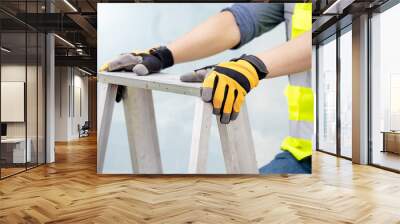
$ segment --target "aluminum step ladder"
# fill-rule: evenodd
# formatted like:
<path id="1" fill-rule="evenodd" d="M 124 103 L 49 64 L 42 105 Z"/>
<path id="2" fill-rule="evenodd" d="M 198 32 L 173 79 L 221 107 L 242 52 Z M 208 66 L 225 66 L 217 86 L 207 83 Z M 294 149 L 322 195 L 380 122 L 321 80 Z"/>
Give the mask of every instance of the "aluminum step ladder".
<path id="1" fill-rule="evenodd" d="M 100 99 L 98 103 L 100 122 L 97 143 L 97 170 L 99 174 L 103 173 L 105 157 L 107 148 L 117 89 L 118 84 L 127 87 L 122 101 L 124 109 L 129 148 L 132 164 L 132 169 L 135 174 L 163 174 L 158 138 L 152 93 L 153 90 L 186 95 L 196 97 L 196 102 L 194 118 L 190 156 L 188 167 L 188 174 L 207 174 L 207 168 L 208 146 L 211 128 L 212 108 L 211 104 L 203 102 L 200 97 L 201 83 L 187 83 L 179 81 L 179 76 L 162 73 L 153 74 L 148 76 L 141 76 L 128 72 L 100 72 L 98 76 L 98 81 L 107 85 L 104 99 Z M 244 103 L 237 119 L 229 124 L 220 124 L 220 118 L 216 117 L 223 154 L 227 174 L 258 174 L 255 150 L 246 106 Z"/>

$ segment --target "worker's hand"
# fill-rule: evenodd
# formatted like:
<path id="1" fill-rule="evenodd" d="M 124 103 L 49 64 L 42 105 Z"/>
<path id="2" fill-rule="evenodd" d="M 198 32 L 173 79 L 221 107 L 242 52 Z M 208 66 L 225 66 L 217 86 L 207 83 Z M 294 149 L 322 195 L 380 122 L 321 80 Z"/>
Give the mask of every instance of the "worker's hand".
<path id="1" fill-rule="evenodd" d="M 128 53 L 122 54 L 118 57 L 101 66 L 100 71 L 106 71 L 110 72 L 117 71 L 126 71 L 133 72 L 141 76 L 159 72 L 162 69 L 172 66 L 174 63 L 173 56 L 171 52 L 167 47 L 162 46 L 157 48 L 153 48 L 147 51 L 143 52 L 138 52 Z M 122 98 L 124 90 L 124 86 L 118 86 L 116 101 L 119 102 Z"/>
<path id="2" fill-rule="evenodd" d="M 256 87 L 261 79 L 265 78 L 268 72 L 263 62 L 255 56 L 251 55 L 242 55 L 241 57 L 230 61 L 221 63 L 215 66 L 213 70 L 208 74 L 203 83 L 201 96 L 202 96 L 203 101 L 212 103 L 213 107 L 213 113 L 216 115 L 221 115 L 220 121 L 224 124 L 236 119 L 240 111 L 244 98 L 248 92 L 255 87 Z"/>

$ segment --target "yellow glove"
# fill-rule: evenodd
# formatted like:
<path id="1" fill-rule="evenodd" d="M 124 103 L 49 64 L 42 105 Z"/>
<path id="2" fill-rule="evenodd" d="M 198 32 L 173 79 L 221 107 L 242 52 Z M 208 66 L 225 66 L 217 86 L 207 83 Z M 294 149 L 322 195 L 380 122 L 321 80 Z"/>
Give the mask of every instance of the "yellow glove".
<path id="1" fill-rule="evenodd" d="M 261 79 L 265 78 L 268 72 L 263 62 L 255 56 L 251 55 L 242 55 L 241 57 L 230 61 L 221 63 L 216 66 L 215 67 L 204 80 L 202 88 L 202 97 L 203 101 L 212 103 L 213 107 L 213 113 L 216 115 L 221 115 L 220 122 L 226 124 L 237 118 L 246 95 L 252 89 L 256 87 Z"/>

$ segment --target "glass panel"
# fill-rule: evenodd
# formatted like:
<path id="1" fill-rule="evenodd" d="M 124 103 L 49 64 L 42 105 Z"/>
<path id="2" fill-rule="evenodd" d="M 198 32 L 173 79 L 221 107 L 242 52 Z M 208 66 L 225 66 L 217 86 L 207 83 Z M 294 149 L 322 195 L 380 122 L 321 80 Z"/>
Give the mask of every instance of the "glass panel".
<path id="1" fill-rule="evenodd" d="M 27 33 L 27 60 L 28 58 L 27 65 L 27 102 L 27 141 L 28 145 L 27 149 L 29 153 L 28 152 L 29 159 L 28 157 L 27 164 L 28 168 L 32 167 L 37 165 L 37 156 L 38 144 L 37 140 L 38 124 L 38 106 L 37 108 L 38 100 L 38 90 L 37 86 L 38 82 L 38 70 L 37 66 L 38 60 L 37 53 L 37 44 L 38 38 L 36 32 Z"/>
<path id="2" fill-rule="evenodd" d="M 27 32 L 27 92 L 26 96 L 27 106 L 27 147 L 29 157 L 27 161 L 27 167 L 29 168 L 33 167 L 37 165 L 38 149 L 37 133 L 38 133 L 38 71 L 37 65 L 38 63 L 38 33 L 34 30 L 28 29 Z M 37 13 L 38 7 L 36 0 L 31 2 L 27 2 L 27 13 Z M 32 23 L 36 23 L 36 21 L 31 21 Z"/>
<path id="3" fill-rule="evenodd" d="M 390 130 L 400 130 L 400 102 L 399 98 L 400 94 L 400 74 L 391 74 L 390 87 L 390 115 Z"/>
<path id="4" fill-rule="evenodd" d="M 1 70 L 1 85 L 2 103 L 0 108 L 1 112 L 2 130 L 2 141 L 0 147 L 0 177 L 2 178 L 34 166 L 45 161 L 45 76 L 44 72 L 45 58 L 45 35 L 39 33 L 20 21 L 9 17 L 0 11 L 0 19 L 7 20 L 7 23 L 0 23 L 1 27 L 1 56 L 0 60 Z M 45 12 L 45 0 L 39 1 L 1 1 L 0 7 L 14 13 L 13 14 L 23 20 L 27 18 L 24 13 L 41 13 Z"/>
<path id="5" fill-rule="evenodd" d="M 400 170 L 400 107 L 399 103 L 400 87 L 400 64 L 398 58 L 398 52 L 400 52 L 400 42 L 399 44 L 400 33 L 392 28 L 398 26 L 397 24 L 400 19 L 400 4 L 384 12 L 376 15 L 371 19 L 372 31 L 372 74 L 371 86 L 372 90 L 371 104 L 372 136 L 372 163 L 393 169 Z"/>
<path id="6" fill-rule="evenodd" d="M 312 87 L 314 94 L 314 102 L 316 102 L 316 97 L 317 81 L 317 73 L 316 75 L 317 69 L 316 70 L 317 61 L 316 63 L 317 57 L 317 49 L 315 45 L 313 45 L 312 48 L 312 66 L 311 70 L 312 74 Z M 313 150 L 315 150 L 317 141 L 316 140 L 316 136 L 314 133 L 312 139 L 313 144 L 312 146 Z M 317 108 L 314 104 L 314 118 L 317 118 L 317 113 L 316 115 L 317 109 Z M 317 130 L 316 123 L 315 121 L 314 124 L 314 130 Z"/>
<path id="7" fill-rule="evenodd" d="M 2 22 L 2 31 L 7 32 L 25 32 L 26 26 L 23 22 L 10 18 L 9 16 L 3 13 L 0 13 L 0 19 L 4 19 L 4 22 Z M 8 12 L 11 12 L 18 17 L 19 16 L 21 16 L 21 13 L 25 12 L 26 8 L 26 1 L 21 1 L 1 0 L 0 3 L 0 7 Z"/>
<path id="8" fill-rule="evenodd" d="M 19 32 L 21 33 L 2 33 L 1 38 L 1 42 L 2 48 L 8 50 L 1 50 L 1 119 L 3 130 L 1 144 L 1 155 L 2 177 L 8 176 L 25 170 L 26 160 L 29 155 L 26 151 L 26 135 L 25 102 L 26 80 L 26 33 Z"/>
<path id="9" fill-rule="evenodd" d="M 352 32 L 350 31 L 340 36 L 340 70 L 341 68 L 340 77 L 340 109 L 341 131 L 341 145 L 340 149 L 341 151 L 341 155 L 351 158 L 352 156 Z"/>
<path id="10" fill-rule="evenodd" d="M 45 35 L 39 32 L 38 39 L 39 37 L 38 44 L 38 163 L 41 164 L 45 163 L 45 86 L 46 88 L 45 81 L 46 81 L 45 76 L 45 61 L 46 57 L 45 50 Z"/>
<path id="11" fill-rule="evenodd" d="M 332 153 L 336 153 L 336 41 L 334 40 L 318 47 L 318 72 L 319 70 L 318 79 L 318 88 L 319 100 L 318 104 L 319 110 L 319 121 L 318 146 L 320 150 L 326 151 Z"/>
<path id="12" fill-rule="evenodd" d="M 46 97 L 45 95 L 46 91 L 45 90 L 46 86 L 45 81 L 46 83 L 45 75 L 46 55 L 45 46 L 46 42 L 46 38 L 44 33 L 38 33 L 37 50 L 38 54 L 37 55 L 38 59 L 37 64 L 37 87 L 38 93 L 37 91 L 38 96 L 37 100 L 38 104 L 37 106 L 38 110 L 37 111 L 38 115 L 37 119 L 38 123 L 37 122 L 38 127 L 37 140 L 37 161 L 39 165 L 45 163 L 45 117 L 46 113 L 45 106 L 45 101 Z M 37 13 L 46 13 L 46 0 L 41 0 L 37 2 Z"/>

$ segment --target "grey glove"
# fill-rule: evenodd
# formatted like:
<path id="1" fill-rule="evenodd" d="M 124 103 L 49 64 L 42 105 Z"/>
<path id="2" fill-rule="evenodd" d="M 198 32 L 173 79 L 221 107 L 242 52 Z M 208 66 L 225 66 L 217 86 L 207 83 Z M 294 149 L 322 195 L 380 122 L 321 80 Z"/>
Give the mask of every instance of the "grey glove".
<path id="1" fill-rule="evenodd" d="M 187 73 L 184 74 L 180 76 L 180 80 L 183 82 L 203 82 L 204 80 L 210 72 L 214 69 L 215 65 L 210 65 L 199 69 L 197 69 L 191 72 Z"/>
<path id="2" fill-rule="evenodd" d="M 106 71 L 110 72 L 117 71 L 128 71 L 133 72 L 140 76 L 158 72 L 162 69 L 172 66 L 174 63 L 172 52 L 166 47 L 162 46 L 157 48 L 153 48 L 145 52 L 135 53 L 125 53 L 121 55 L 115 59 L 101 66 L 100 71 Z M 118 89 L 116 99 L 117 102 L 120 102 L 123 96 L 124 90 L 124 86 L 118 86 Z"/>
<path id="3" fill-rule="evenodd" d="M 142 64 L 143 60 L 143 56 L 133 53 L 124 53 L 104 65 L 102 67 L 99 71 L 110 71 L 108 72 L 117 71 L 128 71 L 133 72 L 139 75 L 145 75 L 149 74 L 149 72 L 146 66 Z M 155 66 L 160 63 L 156 62 Z M 159 67 L 161 66 L 156 66 Z"/>

